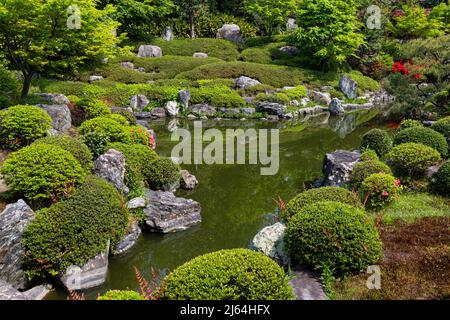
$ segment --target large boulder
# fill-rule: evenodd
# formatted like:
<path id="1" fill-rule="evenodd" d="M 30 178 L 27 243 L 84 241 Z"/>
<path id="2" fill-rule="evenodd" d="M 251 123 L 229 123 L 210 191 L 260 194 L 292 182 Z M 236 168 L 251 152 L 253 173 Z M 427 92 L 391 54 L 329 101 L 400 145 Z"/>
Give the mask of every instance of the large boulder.
<path id="1" fill-rule="evenodd" d="M 48 284 L 44 284 L 32 288 L 22 293 L 30 300 L 42 300 L 54 289 L 52 285 Z"/>
<path id="2" fill-rule="evenodd" d="M 255 250 L 263 253 L 276 261 L 282 265 L 286 265 L 289 261 L 289 257 L 284 247 L 284 236 L 286 228 L 284 224 L 280 223 L 276 223 L 261 230 L 253 239 L 251 244 L 251 248 Z"/>
<path id="3" fill-rule="evenodd" d="M 201 222 L 201 207 L 199 203 L 193 200 L 176 197 L 173 193 L 160 191 L 145 190 L 145 195 L 149 205 L 144 209 L 146 226 L 153 232 L 168 233 L 185 230 L 190 227 Z"/>
<path id="4" fill-rule="evenodd" d="M 166 118 L 167 114 L 166 115 L 166 110 L 165 108 L 157 107 L 158 108 L 153 108 L 150 113 L 150 118 L 155 119 L 162 119 Z"/>
<path id="5" fill-rule="evenodd" d="M 223 39 L 239 43 L 243 42 L 243 38 L 240 31 L 240 27 L 238 25 L 234 24 L 224 24 L 218 31 L 216 37 L 216 38 Z"/>
<path id="6" fill-rule="evenodd" d="M 235 80 L 236 86 L 240 89 L 245 89 L 253 87 L 257 85 L 261 84 L 258 80 L 250 78 L 251 77 L 242 76 L 236 79 Z"/>
<path id="7" fill-rule="evenodd" d="M 37 93 L 36 95 L 42 98 L 49 104 L 55 105 L 59 105 L 70 104 L 70 101 L 65 95 L 61 94 L 41 93 Z"/>
<path id="8" fill-rule="evenodd" d="M 197 52 L 193 54 L 193 57 L 196 58 L 207 58 L 210 56 L 206 53 L 201 52 Z"/>
<path id="9" fill-rule="evenodd" d="M 199 182 L 198 181 L 196 177 L 188 172 L 187 170 L 181 170 L 181 178 L 180 185 L 182 189 L 188 190 L 192 190 L 196 188 Z"/>
<path id="10" fill-rule="evenodd" d="M 181 105 L 184 110 L 188 110 L 187 109 L 189 106 L 191 95 L 189 90 L 182 90 L 178 92 L 178 101 Z"/>
<path id="11" fill-rule="evenodd" d="M 25 256 L 25 251 L 21 244 L 23 232 L 27 226 L 35 217 L 33 210 L 22 200 L 17 201 L 19 202 L 7 205 L 3 212 L 0 215 L 0 279 L 7 282 L 18 289 L 26 289 L 29 283 L 22 266 L 23 260 Z"/>
<path id="12" fill-rule="evenodd" d="M 141 112 L 148 106 L 150 102 L 146 96 L 144 95 L 135 95 L 131 97 L 130 106 L 132 110 L 137 112 Z"/>
<path id="13" fill-rule="evenodd" d="M 59 278 L 64 287 L 70 290 L 84 290 L 92 288 L 97 287 L 105 283 L 108 269 L 109 242 L 106 247 L 106 250 L 90 260 L 82 266 L 77 266 L 73 265 L 68 268 Z"/>
<path id="14" fill-rule="evenodd" d="M 359 86 L 357 81 L 353 80 L 349 77 L 347 75 L 343 75 L 345 76 L 342 76 L 339 82 L 339 86 L 341 90 L 348 98 L 353 99 L 357 98 L 358 96 L 358 88 Z"/>
<path id="15" fill-rule="evenodd" d="M 345 110 L 340 100 L 336 98 L 333 98 L 329 106 L 329 110 L 332 116 L 337 116 L 345 113 Z"/>
<path id="16" fill-rule="evenodd" d="M 216 108 L 210 105 L 206 104 L 195 104 L 197 105 L 193 105 L 189 106 L 189 108 L 190 112 L 195 113 L 193 114 L 200 115 L 213 116 L 216 112 Z"/>
<path id="17" fill-rule="evenodd" d="M 10 284 L 2 280 L 0 280 L 0 301 L 24 300 L 32 300 L 27 297 L 27 296 L 16 289 Z"/>
<path id="18" fill-rule="evenodd" d="M 96 175 L 112 183 L 117 189 L 125 194 L 128 194 L 129 190 L 125 183 L 125 156 L 120 152 L 114 149 L 110 149 L 104 154 L 99 157 L 94 163 L 94 171 Z"/>
<path id="19" fill-rule="evenodd" d="M 53 129 L 59 132 L 64 132 L 71 128 L 72 123 L 71 112 L 67 105 L 63 104 L 59 104 L 49 105 L 39 104 L 37 106 L 47 112 L 52 119 L 52 125 Z"/>
<path id="20" fill-rule="evenodd" d="M 329 186 L 340 187 L 350 182 L 351 176 L 356 164 L 360 161 L 361 156 L 360 152 L 356 151 L 352 152 L 348 151 L 339 150 L 332 153 L 326 154 L 324 161 L 323 174 L 324 172 L 324 179 L 323 186 Z"/>
<path id="21" fill-rule="evenodd" d="M 294 56 L 298 55 L 300 52 L 300 51 L 297 47 L 293 46 L 284 46 L 279 49 L 282 53 L 283 53 L 287 55 Z"/>
<path id="22" fill-rule="evenodd" d="M 166 41 L 172 41 L 174 38 L 174 34 L 171 28 L 172 27 L 165 27 L 161 35 L 161 38 Z"/>
<path id="23" fill-rule="evenodd" d="M 330 93 L 327 92 L 313 91 L 314 101 L 317 103 L 323 104 L 327 106 L 331 103 L 331 97 Z"/>
<path id="24" fill-rule="evenodd" d="M 163 57 L 162 56 L 162 50 L 160 47 L 152 45 L 142 45 L 139 47 L 138 56 L 138 57 L 157 58 Z"/>
<path id="25" fill-rule="evenodd" d="M 256 106 L 256 111 L 259 112 L 266 113 L 273 116 L 277 116 L 280 118 L 284 118 L 287 108 L 286 106 L 277 103 L 265 102 L 259 102 Z"/>
<path id="26" fill-rule="evenodd" d="M 165 108 L 165 109 L 167 113 L 170 117 L 174 117 L 178 116 L 179 112 L 179 107 L 177 101 L 170 101 L 166 103 Z"/>
<path id="27" fill-rule="evenodd" d="M 141 230 L 137 222 L 133 221 L 129 227 L 127 231 L 122 240 L 116 246 L 112 251 L 112 255 L 120 255 L 125 253 L 129 250 L 135 245 L 141 234 Z"/>

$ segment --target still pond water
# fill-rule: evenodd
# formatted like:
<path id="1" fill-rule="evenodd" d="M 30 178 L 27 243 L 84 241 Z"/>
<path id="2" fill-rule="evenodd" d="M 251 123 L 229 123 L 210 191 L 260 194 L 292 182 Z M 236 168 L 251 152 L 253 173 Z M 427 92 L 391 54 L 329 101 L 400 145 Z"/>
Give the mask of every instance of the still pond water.
<path id="1" fill-rule="evenodd" d="M 86 298 L 93 299 L 110 289 L 138 289 L 132 266 L 136 267 L 150 279 L 151 269 L 173 269 L 196 256 L 222 249 L 248 247 L 255 234 L 262 228 L 273 223 L 273 217 L 276 207 L 274 200 L 280 197 L 285 200 L 289 200 L 307 187 L 313 180 L 321 175 L 324 154 L 339 149 L 353 149 L 358 147 L 363 134 L 374 127 L 382 127 L 377 112 L 372 110 L 348 114 L 341 118 L 331 118 L 327 115 L 318 116 L 306 121 L 274 123 L 259 121 L 235 121 L 205 122 L 204 127 L 212 126 L 223 130 L 233 128 L 280 129 L 279 149 L 280 153 L 280 169 L 276 176 L 260 176 L 260 166 L 244 165 L 196 165 L 182 166 L 196 176 L 199 181 L 198 189 L 190 192 L 182 191 L 176 195 L 197 200 L 202 206 L 202 223 L 185 231 L 168 235 L 144 234 L 130 252 L 122 256 L 110 258 L 107 281 L 104 286 L 86 292 Z M 172 148 L 178 142 L 172 142 L 169 127 L 173 127 L 174 123 L 159 122 L 148 125 L 157 133 L 158 154 L 170 157 Z M 49 299 L 67 299 L 64 290 L 58 290 L 47 297 Z M 192 128 L 192 123 L 179 122 L 177 127 Z"/>

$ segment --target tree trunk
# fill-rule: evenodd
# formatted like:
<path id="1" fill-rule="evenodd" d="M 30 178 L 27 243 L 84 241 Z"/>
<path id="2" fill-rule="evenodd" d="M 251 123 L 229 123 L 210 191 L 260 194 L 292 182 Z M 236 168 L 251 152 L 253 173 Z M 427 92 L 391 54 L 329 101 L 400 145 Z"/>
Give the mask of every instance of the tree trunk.
<path id="1" fill-rule="evenodd" d="M 21 95 L 21 100 L 23 101 L 28 97 L 29 89 L 30 91 L 31 82 L 33 78 L 34 74 L 34 72 L 22 72 L 24 77 L 22 90 Z"/>
<path id="2" fill-rule="evenodd" d="M 195 37 L 195 32 L 194 19 L 194 15 L 192 12 L 189 17 L 190 23 L 190 35 L 191 39 L 194 39 Z"/>

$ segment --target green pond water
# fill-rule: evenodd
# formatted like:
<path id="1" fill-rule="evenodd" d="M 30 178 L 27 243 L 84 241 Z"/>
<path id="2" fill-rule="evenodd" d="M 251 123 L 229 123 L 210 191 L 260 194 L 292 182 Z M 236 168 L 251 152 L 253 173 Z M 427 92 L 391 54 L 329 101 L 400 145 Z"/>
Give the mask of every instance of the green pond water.
<path id="1" fill-rule="evenodd" d="M 236 121 L 204 122 L 204 128 L 215 127 L 223 131 L 228 128 L 280 129 L 280 169 L 276 176 L 260 176 L 260 166 L 248 165 L 182 165 L 198 178 L 199 184 L 197 189 L 189 192 L 181 191 L 176 195 L 197 200 L 202 206 L 202 223 L 185 231 L 167 235 L 151 234 L 145 233 L 130 252 L 118 257 L 110 257 L 109 268 L 106 285 L 86 292 L 86 297 L 92 299 L 110 289 L 138 289 L 132 266 L 136 267 L 150 279 L 151 269 L 173 269 L 196 256 L 222 249 L 248 247 L 255 234 L 262 228 L 273 223 L 276 206 L 274 199 L 280 197 L 285 200 L 289 200 L 304 189 L 315 179 L 321 175 L 324 155 L 337 149 L 353 149 L 358 147 L 363 134 L 374 127 L 385 127 L 377 116 L 378 112 L 373 110 L 348 114 L 341 118 L 330 118 L 326 115 L 317 116 L 307 121 L 273 123 L 260 121 Z M 173 127 L 174 123 L 162 122 L 153 122 L 148 125 L 156 131 L 159 155 L 170 156 L 172 148 L 178 142 L 172 142 L 169 127 Z M 47 299 L 67 299 L 64 290 L 59 290 L 49 295 Z M 177 125 L 182 128 L 193 128 L 192 122 L 181 122 Z"/>

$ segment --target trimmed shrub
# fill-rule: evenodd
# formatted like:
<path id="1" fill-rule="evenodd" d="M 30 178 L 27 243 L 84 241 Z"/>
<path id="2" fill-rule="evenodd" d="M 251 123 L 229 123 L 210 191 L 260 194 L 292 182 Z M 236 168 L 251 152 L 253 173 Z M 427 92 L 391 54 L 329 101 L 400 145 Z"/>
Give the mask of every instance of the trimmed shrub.
<path id="1" fill-rule="evenodd" d="M 111 112 L 109 108 L 106 104 L 99 100 L 95 99 L 82 99 L 76 104 L 78 108 L 79 108 L 84 111 L 86 115 L 86 119 L 92 119 L 98 117 L 107 116 L 111 114 Z"/>
<path id="2" fill-rule="evenodd" d="M 169 158 L 159 158 L 154 161 L 148 164 L 144 170 L 144 174 L 148 185 L 152 190 L 161 190 L 176 183 L 180 180 L 181 176 L 180 171 L 180 167 L 176 164 Z"/>
<path id="3" fill-rule="evenodd" d="M 379 156 L 383 156 L 391 150 L 392 146 L 392 139 L 386 131 L 379 129 L 372 129 L 363 136 L 363 139 L 361 144 L 361 148 L 366 148 L 374 150 Z"/>
<path id="4" fill-rule="evenodd" d="M 134 126 L 128 127 L 130 138 L 131 144 L 141 144 L 149 147 L 154 150 L 155 145 L 155 141 L 151 133 L 145 127 L 138 125 Z"/>
<path id="5" fill-rule="evenodd" d="M 131 191 L 130 192 L 140 189 L 143 185 L 145 181 L 147 167 L 151 165 L 159 156 L 151 149 L 147 146 L 140 144 L 138 144 L 110 143 L 106 149 L 114 149 L 123 153 L 126 159 L 125 163 L 126 169 L 125 179 L 125 183 Z"/>
<path id="6" fill-rule="evenodd" d="M 306 87 L 302 86 L 296 86 L 295 88 L 289 89 L 284 89 L 280 92 L 282 93 L 286 95 L 287 95 L 290 100 L 299 100 L 302 98 L 307 97 L 307 91 Z"/>
<path id="7" fill-rule="evenodd" d="M 122 239 L 128 224 L 128 214 L 122 198 L 116 189 L 110 184 L 104 180 L 90 175 L 83 184 L 79 187 L 73 196 L 50 207 L 37 212 L 36 219 L 29 224 L 24 233 L 22 242 L 26 253 L 26 267 L 31 274 L 49 273 L 53 276 L 65 271 L 71 265 L 81 266 L 101 252 L 105 251 L 108 241 L 111 241 L 112 248 Z"/>
<path id="8" fill-rule="evenodd" d="M 436 190 L 441 194 L 446 196 L 450 196 L 450 161 L 447 161 L 440 169 L 437 174 L 433 177 L 434 179 L 434 185 Z"/>
<path id="9" fill-rule="evenodd" d="M 94 131 L 93 132 L 89 132 L 85 134 L 84 134 L 82 138 L 84 143 L 89 149 L 92 153 L 94 159 L 96 159 L 101 155 L 105 153 L 106 149 L 106 147 L 110 141 L 108 135 Z"/>
<path id="10" fill-rule="evenodd" d="M 110 290 L 103 295 L 98 297 L 97 300 L 115 300 L 119 301 L 136 300 L 146 300 L 146 298 L 134 291 L 114 290 Z"/>
<path id="11" fill-rule="evenodd" d="M 200 256 L 179 267 L 167 276 L 164 282 L 162 297 L 173 300 L 292 300 L 294 297 L 292 289 L 288 283 L 288 279 L 284 271 L 272 260 L 263 254 L 246 249 L 234 249 L 230 250 L 224 250 Z"/>
<path id="12" fill-rule="evenodd" d="M 80 134 L 84 136 L 88 133 L 95 132 L 104 134 L 111 142 L 129 142 L 129 136 L 127 128 L 116 121 L 112 119 L 105 117 L 98 117 L 87 121 L 82 124 L 79 129 Z"/>
<path id="13" fill-rule="evenodd" d="M 271 64 L 272 62 L 272 55 L 270 51 L 264 48 L 249 48 L 242 51 L 240 56 L 240 60 L 247 62 L 266 64 Z"/>
<path id="14" fill-rule="evenodd" d="M 317 202 L 329 201 L 333 201 L 342 203 L 362 208 L 362 205 L 359 199 L 358 195 L 346 189 L 337 187 L 323 187 L 321 188 L 311 189 L 300 194 L 286 204 L 286 209 L 282 215 L 283 220 L 288 221 L 291 217 L 295 215 L 299 212 L 305 207 L 313 204 Z"/>
<path id="15" fill-rule="evenodd" d="M 37 139 L 46 136 L 48 130 L 52 128 L 52 118 L 43 110 L 35 106 L 19 105 L 0 111 L 0 142 L 3 147 L 13 150 L 16 150 L 22 147 L 30 144 Z"/>
<path id="16" fill-rule="evenodd" d="M 129 126 L 130 124 L 127 119 L 123 116 L 118 114 L 111 114 L 107 117 L 114 120 L 118 123 L 124 126 Z"/>
<path id="17" fill-rule="evenodd" d="M 417 128 L 424 127 L 422 123 L 419 121 L 418 120 L 406 119 L 407 120 L 403 120 L 400 125 L 399 131 L 411 128 Z"/>
<path id="18" fill-rule="evenodd" d="M 391 175 L 384 173 L 377 173 L 372 175 L 371 175 L 364 180 L 361 186 L 360 191 L 364 199 L 365 205 L 371 208 L 383 208 L 390 203 L 396 199 L 399 195 L 401 190 L 400 185 L 400 181 Z"/>
<path id="19" fill-rule="evenodd" d="M 392 171 L 389 166 L 382 162 L 378 160 L 370 160 L 357 163 L 352 173 L 351 180 L 352 185 L 356 188 L 359 188 L 364 181 L 366 179 L 370 176 L 377 173 L 383 173 L 387 174 L 392 175 Z"/>
<path id="20" fill-rule="evenodd" d="M 92 168 L 93 164 L 93 156 L 91 152 L 87 146 L 81 141 L 77 139 L 73 138 L 69 136 L 58 135 L 56 136 L 46 137 L 39 139 L 34 142 L 36 144 L 44 144 L 56 146 L 60 147 L 65 150 L 71 153 L 78 161 L 85 170 L 89 172 Z"/>
<path id="21" fill-rule="evenodd" d="M 62 197 L 70 193 L 83 180 L 85 173 L 80 164 L 72 154 L 58 146 L 45 144 L 33 144 L 18 151 L 10 155 L 4 163 L 1 169 L 1 173 L 5 176 L 5 180 L 8 186 L 14 191 L 31 201 L 41 202 L 51 201 L 56 202 Z"/>
<path id="22" fill-rule="evenodd" d="M 441 119 L 434 123 L 431 128 L 436 131 L 440 133 L 446 137 L 448 139 L 450 139 L 450 117 L 446 117 L 446 118 Z"/>
<path id="23" fill-rule="evenodd" d="M 262 102 L 269 102 L 276 103 L 284 105 L 288 105 L 289 104 L 291 100 L 286 94 L 282 93 L 269 94 L 263 93 L 261 93 L 256 96 L 255 101 Z"/>
<path id="24" fill-rule="evenodd" d="M 378 232 L 371 219 L 363 210 L 349 205 L 336 202 L 320 202 L 306 206 L 289 221 L 284 239 L 287 251 L 299 262 L 323 271 L 328 271 L 334 274 L 343 275 L 364 270 L 370 265 L 375 263 L 382 257 L 382 244 Z"/>
<path id="25" fill-rule="evenodd" d="M 208 87 L 191 88 L 191 104 L 200 104 L 205 103 L 210 104 L 218 108 L 241 108 L 246 106 L 245 100 L 235 91 L 226 86 L 206 86 Z"/>
<path id="26" fill-rule="evenodd" d="M 394 170 L 397 176 L 408 177 L 422 177 L 428 168 L 441 160 L 439 152 L 432 148 L 422 144 L 412 143 L 406 143 L 397 146 L 392 149 L 390 153 L 386 156 L 386 160 Z"/>
<path id="27" fill-rule="evenodd" d="M 128 123 L 133 126 L 136 125 L 137 125 L 137 120 L 133 113 L 125 109 L 121 110 L 113 110 L 112 112 L 113 114 L 117 114 L 122 116 L 127 119 Z"/>
<path id="28" fill-rule="evenodd" d="M 370 149 L 367 149 L 362 152 L 360 160 L 364 162 L 367 161 L 378 161 L 380 160 L 378 155 L 375 151 Z"/>
<path id="29" fill-rule="evenodd" d="M 406 143 L 419 143 L 432 148 L 438 151 L 442 156 L 446 156 L 448 153 L 448 145 L 445 137 L 441 134 L 429 128 L 424 128 L 416 127 L 403 130 L 397 133 L 394 138 L 394 145 L 398 145 Z"/>

